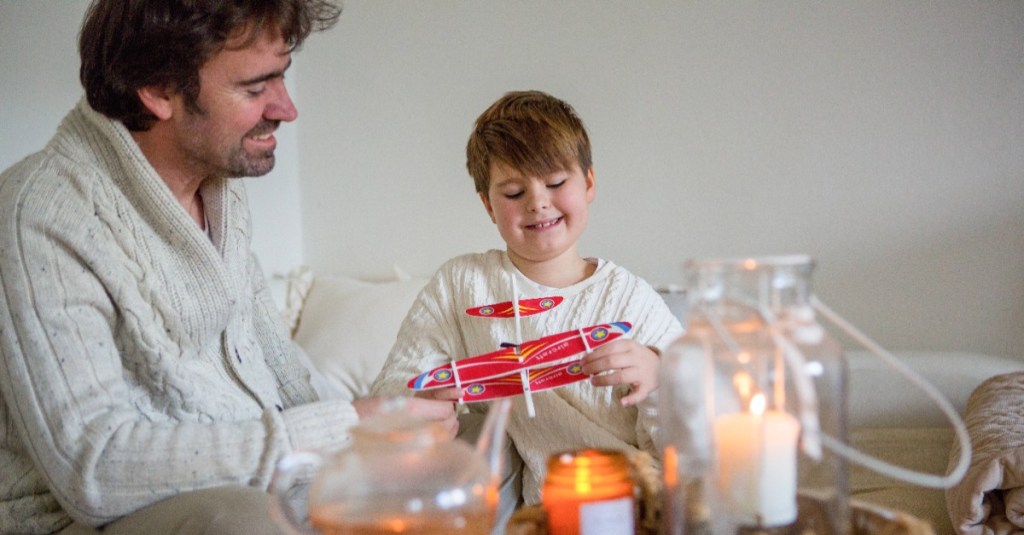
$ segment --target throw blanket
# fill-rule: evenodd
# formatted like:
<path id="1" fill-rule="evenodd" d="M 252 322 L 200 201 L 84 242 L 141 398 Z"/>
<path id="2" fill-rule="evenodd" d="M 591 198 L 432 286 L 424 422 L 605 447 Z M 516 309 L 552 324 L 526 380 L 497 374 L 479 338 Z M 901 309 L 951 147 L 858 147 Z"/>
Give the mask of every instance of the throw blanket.
<path id="1" fill-rule="evenodd" d="M 965 422 L 972 442 L 973 456 L 969 469 L 960 483 L 946 492 L 947 506 L 953 526 L 960 535 L 1001 535 L 1024 532 L 1024 372 L 1016 372 L 993 377 L 978 386 L 969 399 L 965 413 Z M 959 445 L 955 443 L 951 455 L 950 468 L 956 463 L 960 454 Z"/>

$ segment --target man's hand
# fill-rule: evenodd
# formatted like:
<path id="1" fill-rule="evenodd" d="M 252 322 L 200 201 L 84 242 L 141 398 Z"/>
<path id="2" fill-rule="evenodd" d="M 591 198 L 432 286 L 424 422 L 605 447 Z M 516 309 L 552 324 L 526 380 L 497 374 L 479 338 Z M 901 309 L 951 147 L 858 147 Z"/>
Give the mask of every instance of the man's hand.
<path id="1" fill-rule="evenodd" d="M 420 396 L 418 392 L 416 397 L 402 398 L 398 410 L 403 410 L 409 414 L 429 420 L 438 422 L 447 432 L 449 438 L 454 438 L 458 432 L 459 424 L 455 414 L 455 405 L 454 401 L 437 398 L 431 399 Z M 358 415 L 362 419 L 390 410 L 395 410 L 395 398 L 371 397 L 354 400 L 353 405 Z M 456 390 L 455 388 L 443 390 Z M 457 401 L 457 390 L 455 394 Z"/>
<path id="2" fill-rule="evenodd" d="M 439 388 L 416 391 L 415 397 L 432 400 L 445 401 L 452 403 L 459 401 L 459 390 L 455 387 L 449 387 L 447 388 Z"/>
<path id="3" fill-rule="evenodd" d="M 658 388 L 658 375 L 660 360 L 657 352 L 651 348 L 642 345 L 631 339 L 620 339 L 599 347 L 581 359 L 584 373 L 591 375 L 591 383 L 595 386 L 613 386 L 623 384 L 631 385 L 631 392 L 620 399 L 623 406 L 634 405 L 644 400 L 650 393 Z"/>

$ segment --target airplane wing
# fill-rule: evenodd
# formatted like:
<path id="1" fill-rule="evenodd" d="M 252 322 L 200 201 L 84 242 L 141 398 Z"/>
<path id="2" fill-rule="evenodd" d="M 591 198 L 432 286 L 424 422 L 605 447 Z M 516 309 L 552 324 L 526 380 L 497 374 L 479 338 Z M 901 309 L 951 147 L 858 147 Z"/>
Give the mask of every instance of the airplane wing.
<path id="1" fill-rule="evenodd" d="M 527 316 L 547 311 L 559 305 L 563 300 L 562 296 L 547 297 L 519 300 L 519 316 Z M 465 313 L 472 316 L 498 318 L 510 318 L 515 317 L 515 310 L 511 301 L 467 309 Z"/>
<path id="2" fill-rule="evenodd" d="M 620 338 L 631 330 L 631 324 L 627 322 L 616 322 L 597 325 L 547 336 L 524 343 L 520 346 L 518 354 L 515 347 L 507 347 L 493 352 L 455 361 L 453 370 L 452 363 L 445 364 L 415 377 L 408 382 L 408 389 L 419 390 L 456 386 L 456 374 L 458 374 L 458 383 L 463 386 L 526 369 L 534 368 L 544 364 L 550 364 L 573 356 Z"/>
<path id="3" fill-rule="evenodd" d="M 550 389 L 573 383 L 588 378 L 582 371 L 581 360 L 577 359 L 569 362 L 546 367 L 532 368 L 528 372 L 531 393 Z M 523 394 L 523 385 L 518 373 L 493 378 L 483 381 L 470 383 L 466 386 L 463 401 L 467 403 L 477 402 Z"/>

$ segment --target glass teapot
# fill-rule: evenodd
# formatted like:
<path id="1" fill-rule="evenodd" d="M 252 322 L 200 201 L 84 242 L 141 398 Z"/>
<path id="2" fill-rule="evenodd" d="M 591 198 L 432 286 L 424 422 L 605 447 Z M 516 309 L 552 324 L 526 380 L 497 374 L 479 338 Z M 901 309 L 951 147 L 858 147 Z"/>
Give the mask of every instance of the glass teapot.
<path id="1" fill-rule="evenodd" d="M 492 404 L 475 447 L 461 440 L 450 440 L 438 424 L 414 417 L 401 410 L 401 401 L 397 399 L 391 411 L 363 420 L 351 430 L 352 440 L 347 448 L 332 454 L 304 451 L 290 453 L 278 460 L 271 486 L 274 517 L 287 533 L 333 535 L 489 533 L 493 525 L 497 503 L 497 484 L 510 402 L 505 398 Z"/>

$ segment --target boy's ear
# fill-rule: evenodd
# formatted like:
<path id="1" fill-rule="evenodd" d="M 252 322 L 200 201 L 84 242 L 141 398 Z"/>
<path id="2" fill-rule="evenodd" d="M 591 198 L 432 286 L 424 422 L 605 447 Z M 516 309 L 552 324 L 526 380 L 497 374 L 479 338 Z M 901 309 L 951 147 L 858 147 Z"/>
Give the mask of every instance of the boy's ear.
<path id="1" fill-rule="evenodd" d="M 492 222 L 496 224 L 496 222 L 493 211 L 492 207 L 486 194 L 484 193 L 478 193 L 479 196 Z"/>
<path id="2" fill-rule="evenodd" d="M 154 115 L 160 120 L 165 120 L 169 118 L 173 115 L 173 107 L 170 92 L 164 88 L 156 86 L 145 86 L 137 90 L 137 95 L 144 106 Z"/>
<path id="3" fill-rule="evenodd" d="M 591 166 L 587 171 L 585 175 L 586 192 L 588 204 L 594 200 L 596 192 L 595 185 L 595 176 L 593 166 Z"/>

